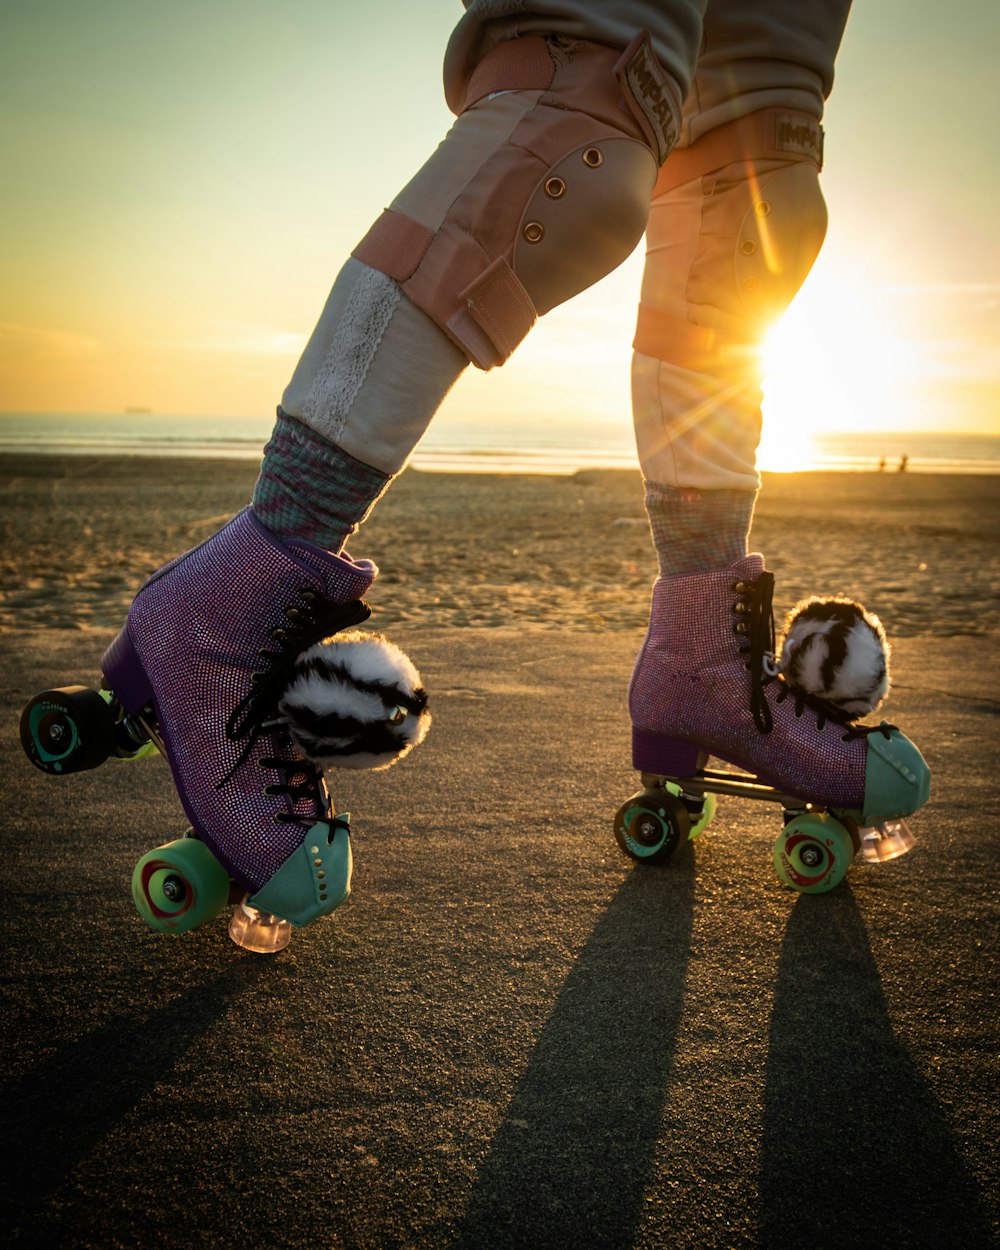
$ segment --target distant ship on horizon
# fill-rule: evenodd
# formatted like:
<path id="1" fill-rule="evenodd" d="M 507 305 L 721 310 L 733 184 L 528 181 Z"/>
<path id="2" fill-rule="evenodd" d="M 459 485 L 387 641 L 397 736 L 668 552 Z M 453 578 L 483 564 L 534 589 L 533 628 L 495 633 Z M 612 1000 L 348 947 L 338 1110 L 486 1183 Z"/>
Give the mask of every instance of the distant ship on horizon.
<path id="1" fill-rule="evenodd" d="M 141 406 L 129 406 L 124 409 L 124 415 L 151 415 L 153 410 L 149 407 Z"/>

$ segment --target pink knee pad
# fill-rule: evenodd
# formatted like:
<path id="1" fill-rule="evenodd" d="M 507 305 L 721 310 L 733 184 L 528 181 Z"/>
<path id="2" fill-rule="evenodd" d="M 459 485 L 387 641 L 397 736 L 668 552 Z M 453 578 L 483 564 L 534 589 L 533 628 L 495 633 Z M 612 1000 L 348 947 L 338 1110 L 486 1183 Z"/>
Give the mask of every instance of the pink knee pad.
<path id="1" fill-rule="evenodd" d="M 676 140 L 680 107 L 678 90 L 654 57 L 647 35 L 637 37 L 624 53 L 599 45 L 528 36 L 502 43 L 485 57 L 470 80 L 461 113 L 478 104 L 487 108 L 494 92 L 538 92 L 513 129 L 478 165 L 438 222 L 431 224 L 391 208 L 385 211 L 352 254 L 397 281 L 413 304 L 426 313 L 479 368 L 503 364 L 539 316 L 603 277 L 629 255 L 643 234 L 658 167 Z"/>
<path id="2" fill-rule="evenodd" d="M 826 210 L 818 179 L 822 156 L 822 129 L 810 115 L 770 108 L 715 130 L 690 147 L 675 152 L 657 180 L 647 233 L 648 250 L 635 342 L 637 352 L 695 371 L 715 374 L 732 367 L 761 339 L 768 326 L 784 312 L 812 267 L 826 234 Z"/>

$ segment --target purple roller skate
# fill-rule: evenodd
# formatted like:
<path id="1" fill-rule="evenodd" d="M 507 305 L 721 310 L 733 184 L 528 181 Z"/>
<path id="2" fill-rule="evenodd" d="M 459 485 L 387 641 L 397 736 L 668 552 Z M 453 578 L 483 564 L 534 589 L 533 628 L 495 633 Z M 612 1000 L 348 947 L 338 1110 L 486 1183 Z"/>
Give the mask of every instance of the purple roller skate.
<path id="1" fill-rule="evenodd" d="M 169 762 L 179 797 L 196 835 L 260 911 L 301 925 L 333 909 L 349 891 L 350 856 L 346 822 L 335 817 L 320 771 L 296 751 L 276 708 L 297 655 L 320 639 L 367 619 L 370 610 L 360 601 L 378 573 L 373 563 L 334 555 L 309 543 L 280 542 L 247 508 L 205 543 L 163 567 L 143 586 L 130 609 L 126 624 L 103 656 L 104 679 L 126 712 L 147 726 Z M 183 928 L 171 922 L 169 865 L 154 856 L 132 884 L 142 914 L 159 928 Z"/>
<path id="2" fill-rule="evenodd" d="M 774 663 L 773 580 L 759 555 L 750 555 L 725 570 L 659 579 L 654 587 L 649 630 L 633 674 L 628 698 L 633 727 L 633 764 L 643 775 L 645 790 L 621 807 L 616 820 L 616 837 L 625 852 L 639 861 L 662 862 L 688 837 L 700 832 L 714 811 L 714 794 L 725 793 L 780 802 L 786 813 L 786 829 L 774 853 L 780 877 L 795 888 L 815 892 L 833 888 L 859 846 L 870 859 L 892 858 L 913 843 L 901 819 L 920 808 L 929 794 L 929 770 L 915 746 L 891 725 L 859 725 L 834 708 L 789 686 Z M 705 769 L 709 755 L 736 767 L 741 773 Z"/>

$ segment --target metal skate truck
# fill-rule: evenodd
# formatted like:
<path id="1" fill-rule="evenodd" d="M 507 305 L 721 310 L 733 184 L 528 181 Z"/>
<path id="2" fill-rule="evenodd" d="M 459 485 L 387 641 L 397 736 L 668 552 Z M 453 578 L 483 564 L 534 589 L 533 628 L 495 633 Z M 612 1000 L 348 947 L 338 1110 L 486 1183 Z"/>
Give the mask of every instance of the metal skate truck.
<path id="1" fill-rule="evenodd" d="M 714 815 L 719 794 L 779 804 L 785 823 L 772 851 L 776 872 L 785 885 L 804 893 L 825 893 L 841 882 L 856 854 L 875 864 L 900 857 L 915 843 L 904 818 L 918 810 L 929 797 L 930 772 L 918 749 L 892 724 L 865 725 L 857 719 L 876 710 L 889 690 L 889 647 L 879 619 L 849 598 L 807 599 L 790 612 L 779 651 L 776 647 L 772 608 L 773 578 L 756 554 L 721 572 L 659 579 L 654 588 L 650 630 L 634 671 L 630 692 L 634 765 L 641 773 L 642 789 L 620 806 L 613 825 L 618 846 L 634 861 L 647 865 L 663 863 L 704 830 Z M 734 767 L 726 770 L 708 767 L 710 755 Z"/>
<path id="2" fill-rule="evenodd" d="M 333 911 L 349 895 L 352 867 L 348 815 L 336 813 L 322 772 L 326 767 L 387 768 L 425 737 L 431 720 L 419 674 L 406 655 L 382 636 L 357 630 L 371 613 L 363 598 L 378 571 L 372 563 L 330 553 L 307 543 L 283 544 L 246 509 L 210 540 L 160 569 L 140 590 L 123 628 L 103 657 L 101 690 L 75 686 L 41 692 L 26 705 L 20 723 L 21 744 L 35 766 L 59 777 L 117 759 L 136 759 L 157 751 L 166 758 L 191 827 L 185 835 L 142 856 L 132 875 L 132 893 L 137 909 L 152 928 L 174 934 L 189 931 L 233 907 L 229 935 L 244 948 L 269 953 L 287 946 L 291 931 Z"/>

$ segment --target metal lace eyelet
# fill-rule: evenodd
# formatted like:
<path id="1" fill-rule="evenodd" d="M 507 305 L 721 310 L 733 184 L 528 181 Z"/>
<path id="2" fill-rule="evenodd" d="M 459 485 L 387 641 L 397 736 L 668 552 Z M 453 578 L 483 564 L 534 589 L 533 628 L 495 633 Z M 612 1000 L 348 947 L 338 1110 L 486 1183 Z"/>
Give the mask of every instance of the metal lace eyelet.
<path id="1" fill-rule="evenodd" d="M 281 627 L 275 627 L 270 632 L 269 636 L 274 640 L 279 642 L 284 641 L 287 637 L 287 631 Z"/>
<path id="2" fill-rule="evenodd" d="M 315 591 L 310 588 L 303 588 L 298 591 L 299 596 L 307 603 L 313 603 L 319 598 Z"/>
<path id="3" fill-rule="evenodd" d="M 741 621 L 734 626 L 734 633 L 741 635 L 746 635 L 748 631 L 746 624 Z"/>

